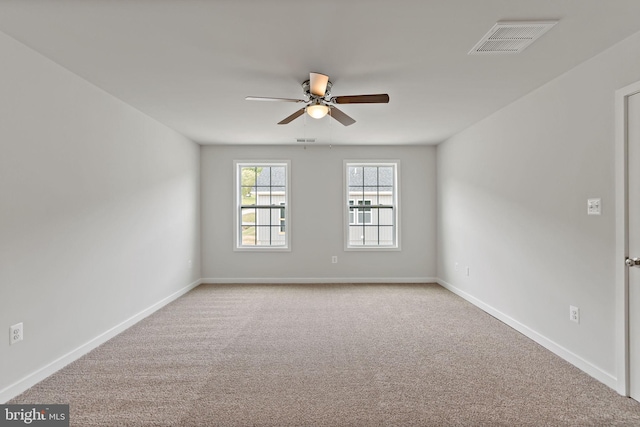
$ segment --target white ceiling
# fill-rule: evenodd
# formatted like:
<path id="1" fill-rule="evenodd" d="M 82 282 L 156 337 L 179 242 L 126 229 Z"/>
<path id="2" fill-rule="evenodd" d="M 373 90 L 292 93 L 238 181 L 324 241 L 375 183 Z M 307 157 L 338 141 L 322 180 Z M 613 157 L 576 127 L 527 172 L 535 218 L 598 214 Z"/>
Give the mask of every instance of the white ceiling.
<path id="1" fill-rule="evenodd" d="M 298 138 L 317 138 L 318 144 L 436 144 L 464 129 L 640 29 L 640 0 L 627 0 L 235 0 L 0 0 L 0 30 L 152 117 L 200 144 L 292 144 Z M 346 105 L 339 107 L 358 122 L 346 128 L 328 117 L 317 121 L 304 116 L 287 125 L 275 124 L 299 108 L 299 104 L 244 101 L 245 96 L 302 98 L 301 84 L 311 71 L 328 74 L 333 84 L 333 95 L 389 93 L 390 104 Z M 466 55 L 497 20 L 548 20 L 558 19 L 559 23 L 526 50 L 518 55 Z"/>

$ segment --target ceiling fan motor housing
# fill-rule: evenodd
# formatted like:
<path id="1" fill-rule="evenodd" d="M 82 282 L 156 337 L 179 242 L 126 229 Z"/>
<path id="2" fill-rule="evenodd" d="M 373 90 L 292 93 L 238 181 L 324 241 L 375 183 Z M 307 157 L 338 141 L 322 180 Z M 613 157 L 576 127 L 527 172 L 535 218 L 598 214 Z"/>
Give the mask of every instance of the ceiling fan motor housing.
<path id="1" fill-rule="evenodd" d="M 320 99 L 326 101 L 330 101 L 330 93 L 332 86 L 332 82 L 330 81 L 327 82 L 325 93 L 323 97 L 318 96 L 311 94 L 310 87 L 310 80 L 306 80 L 306 81 L 302 83 L 302 89 L 305 96 L 309 99 Z"/>

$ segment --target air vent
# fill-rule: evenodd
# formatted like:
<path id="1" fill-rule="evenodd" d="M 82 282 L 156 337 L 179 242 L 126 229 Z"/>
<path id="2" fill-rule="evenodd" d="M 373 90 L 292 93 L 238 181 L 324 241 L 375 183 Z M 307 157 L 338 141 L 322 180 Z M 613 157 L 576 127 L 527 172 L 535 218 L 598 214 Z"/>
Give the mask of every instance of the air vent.
<path id="1" fill-rule="evenodd" d="M 559 21 L 517 21 L 515 22 L 497 22 L 493 27 L 471 50 L 468 54 L 472 55 L 479 54 L 510 54 L 519 53 L 553 27 Z"/>
<path id="2" fill-rule="evenodd" d="M 297 140 L 295 140 L 299 143 L 311 143 L 316 142 L 316 139 L 314 138 L 297 138 Z"/>

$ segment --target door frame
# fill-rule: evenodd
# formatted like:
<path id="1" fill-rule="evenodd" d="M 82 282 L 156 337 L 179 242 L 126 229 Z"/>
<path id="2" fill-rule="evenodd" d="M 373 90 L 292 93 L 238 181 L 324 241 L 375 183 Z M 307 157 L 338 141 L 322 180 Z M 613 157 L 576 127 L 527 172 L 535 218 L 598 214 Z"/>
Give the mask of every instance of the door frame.
<path id="1" fill-rule="evenodd" d="M 628 397 L 630 393 L 629 320 L 629 297 L 628 268 L 624 262 L 628 255 L 628 232 L 629 228 L 628 219 L 628 130 L 627 126 L 628 98 L 640 92 L 640 81 L 624 87 L 615 92 L 615 216 L 616 230 L 615 271 L 616 295 L 615 299 L 616 313 L 616 355 L 617 377 L 617 392 Z"/>

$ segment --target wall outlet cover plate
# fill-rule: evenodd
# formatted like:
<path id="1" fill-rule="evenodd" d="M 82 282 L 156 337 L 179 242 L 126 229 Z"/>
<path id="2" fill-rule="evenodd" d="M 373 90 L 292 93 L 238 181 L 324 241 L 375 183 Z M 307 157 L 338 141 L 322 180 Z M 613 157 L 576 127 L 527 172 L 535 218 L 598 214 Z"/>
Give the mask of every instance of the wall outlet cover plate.
<path id="1" fill-rule="evenodd" d="M 592 198 L 587 200 L 588 210 L 588 215 L 601 215 L 601 199 L 599 198 Z"/>

